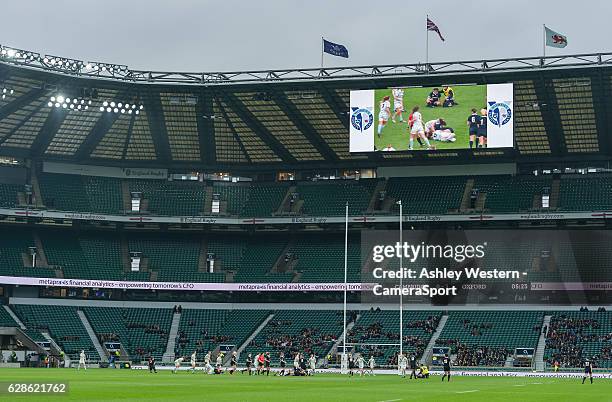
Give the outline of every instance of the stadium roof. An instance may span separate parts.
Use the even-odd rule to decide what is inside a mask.
[[[612,84],[612,54],[600,54],[571,56],[407,65],[226,73],[184,73],[133,71],[126,66],[92,63],[0,47],[0,87],[7,90],[0,102],[0,155],[110,165],[184,167],[203,169],[360,167],[403,164],[516,161],[567,161],[575,159],[609,160],[612,155],[612,138],[609,134]],[[349,90],[398,86],[431,86],[446,83],[498,83],[513,82],[515,94],[515,150],[449,151],[355,154],[348,153]],[[68,98],[75,108],[62,107]]]

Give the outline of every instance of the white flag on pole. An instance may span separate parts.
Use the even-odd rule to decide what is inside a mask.
[[[545,27],[546,46],[558,48],[564,48],[568,45],[567,37],[557,32],[552,30],[547,27]]]

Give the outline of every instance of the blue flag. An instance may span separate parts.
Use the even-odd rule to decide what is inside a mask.
[[[323,48],[324,52],[332,55],[347,58],[349,57],[348,50],[344,45],[334,43],[323,39]]]

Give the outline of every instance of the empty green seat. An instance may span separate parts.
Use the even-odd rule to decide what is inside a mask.
[[[147,212],[158,215],[181,216],[196,216],[201,215],[204,209],[205,186],[202,182],[186,181],[148,180],[127,180],[128,186],[130,192],[141,192],[143,198],[147,200],[148,204]]]
[[[18,193],[24,191],[24,185],[8,184],[0,183],[0,207],[5,208],[15,208],[18,204]]]
[[[387,184],[387,196],[402,201],[403,211],[406,214],[445,214],[459,209],[465,188],[466,178],[462,176],[451,176],[447,177],[441,176],[433,177],[390,178]],[[393,211],[398,213],[399,205],[393,205]]]
[[[349,204],[349,215],[361,215],[366,212],[376,186],[378,181],[374,179],[363,179],[361,180],[335,180],[311,182],[302,182],[297,185],[297,192],[303,201],[303,214],[311,216],[336,216],[345,214],[345,208],[347,201]]]
[[[612,209],[612,177],[603,176],[585,177],[561,177],[560,184],[559,205],[561,210],[574,211],[608,211]]]
[[[13,309],[20,319],[29,329],[41,331],[48,331],[50,335],[68,356],[73,360],[78,360],[78,356],[82,349],[85,351],[89,359],[97,361],[99,357],[86,330],[77,314],[77,307],[69,306],[43,305],[12,305]]]
[[[122,200],[121,183],[119,179],[106,177],[71,175],[65,174],[43,173],[39,176],[40,189],[42,194],[43,202],[47,208],[65,211],[94,212],[101,213],[116,214],[122,211]]]
[[[146,308],[87,307],[84,311],[94,331],[101,341],[105,340],[110,341],[115,340],[120,342],[125,350],[129,353],[131,359],[137,361],[145,360],[149,356],[153,356],[160,361],[166,349],[172,320],[172,309]]]

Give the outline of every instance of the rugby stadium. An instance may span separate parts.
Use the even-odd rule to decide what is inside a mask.
[[[27,385],[66,384],[65,398],[72,400],[349,400],[353,401],[448,400],[608,400],[612,394],[612,141],[612,53],[417,64],[283,70],[200,73],[133,70],[124,65],[83,61],[0,45],[0,368],[0,399],[36,399]],[[354,141],[371,141],[372,151],[353,150]],[[510,144],[494,146],[504,134],[511,123]],[[473,114],[485,125],[484,133],[468,120]],[[492,96],[502,85],[511,95]]]

